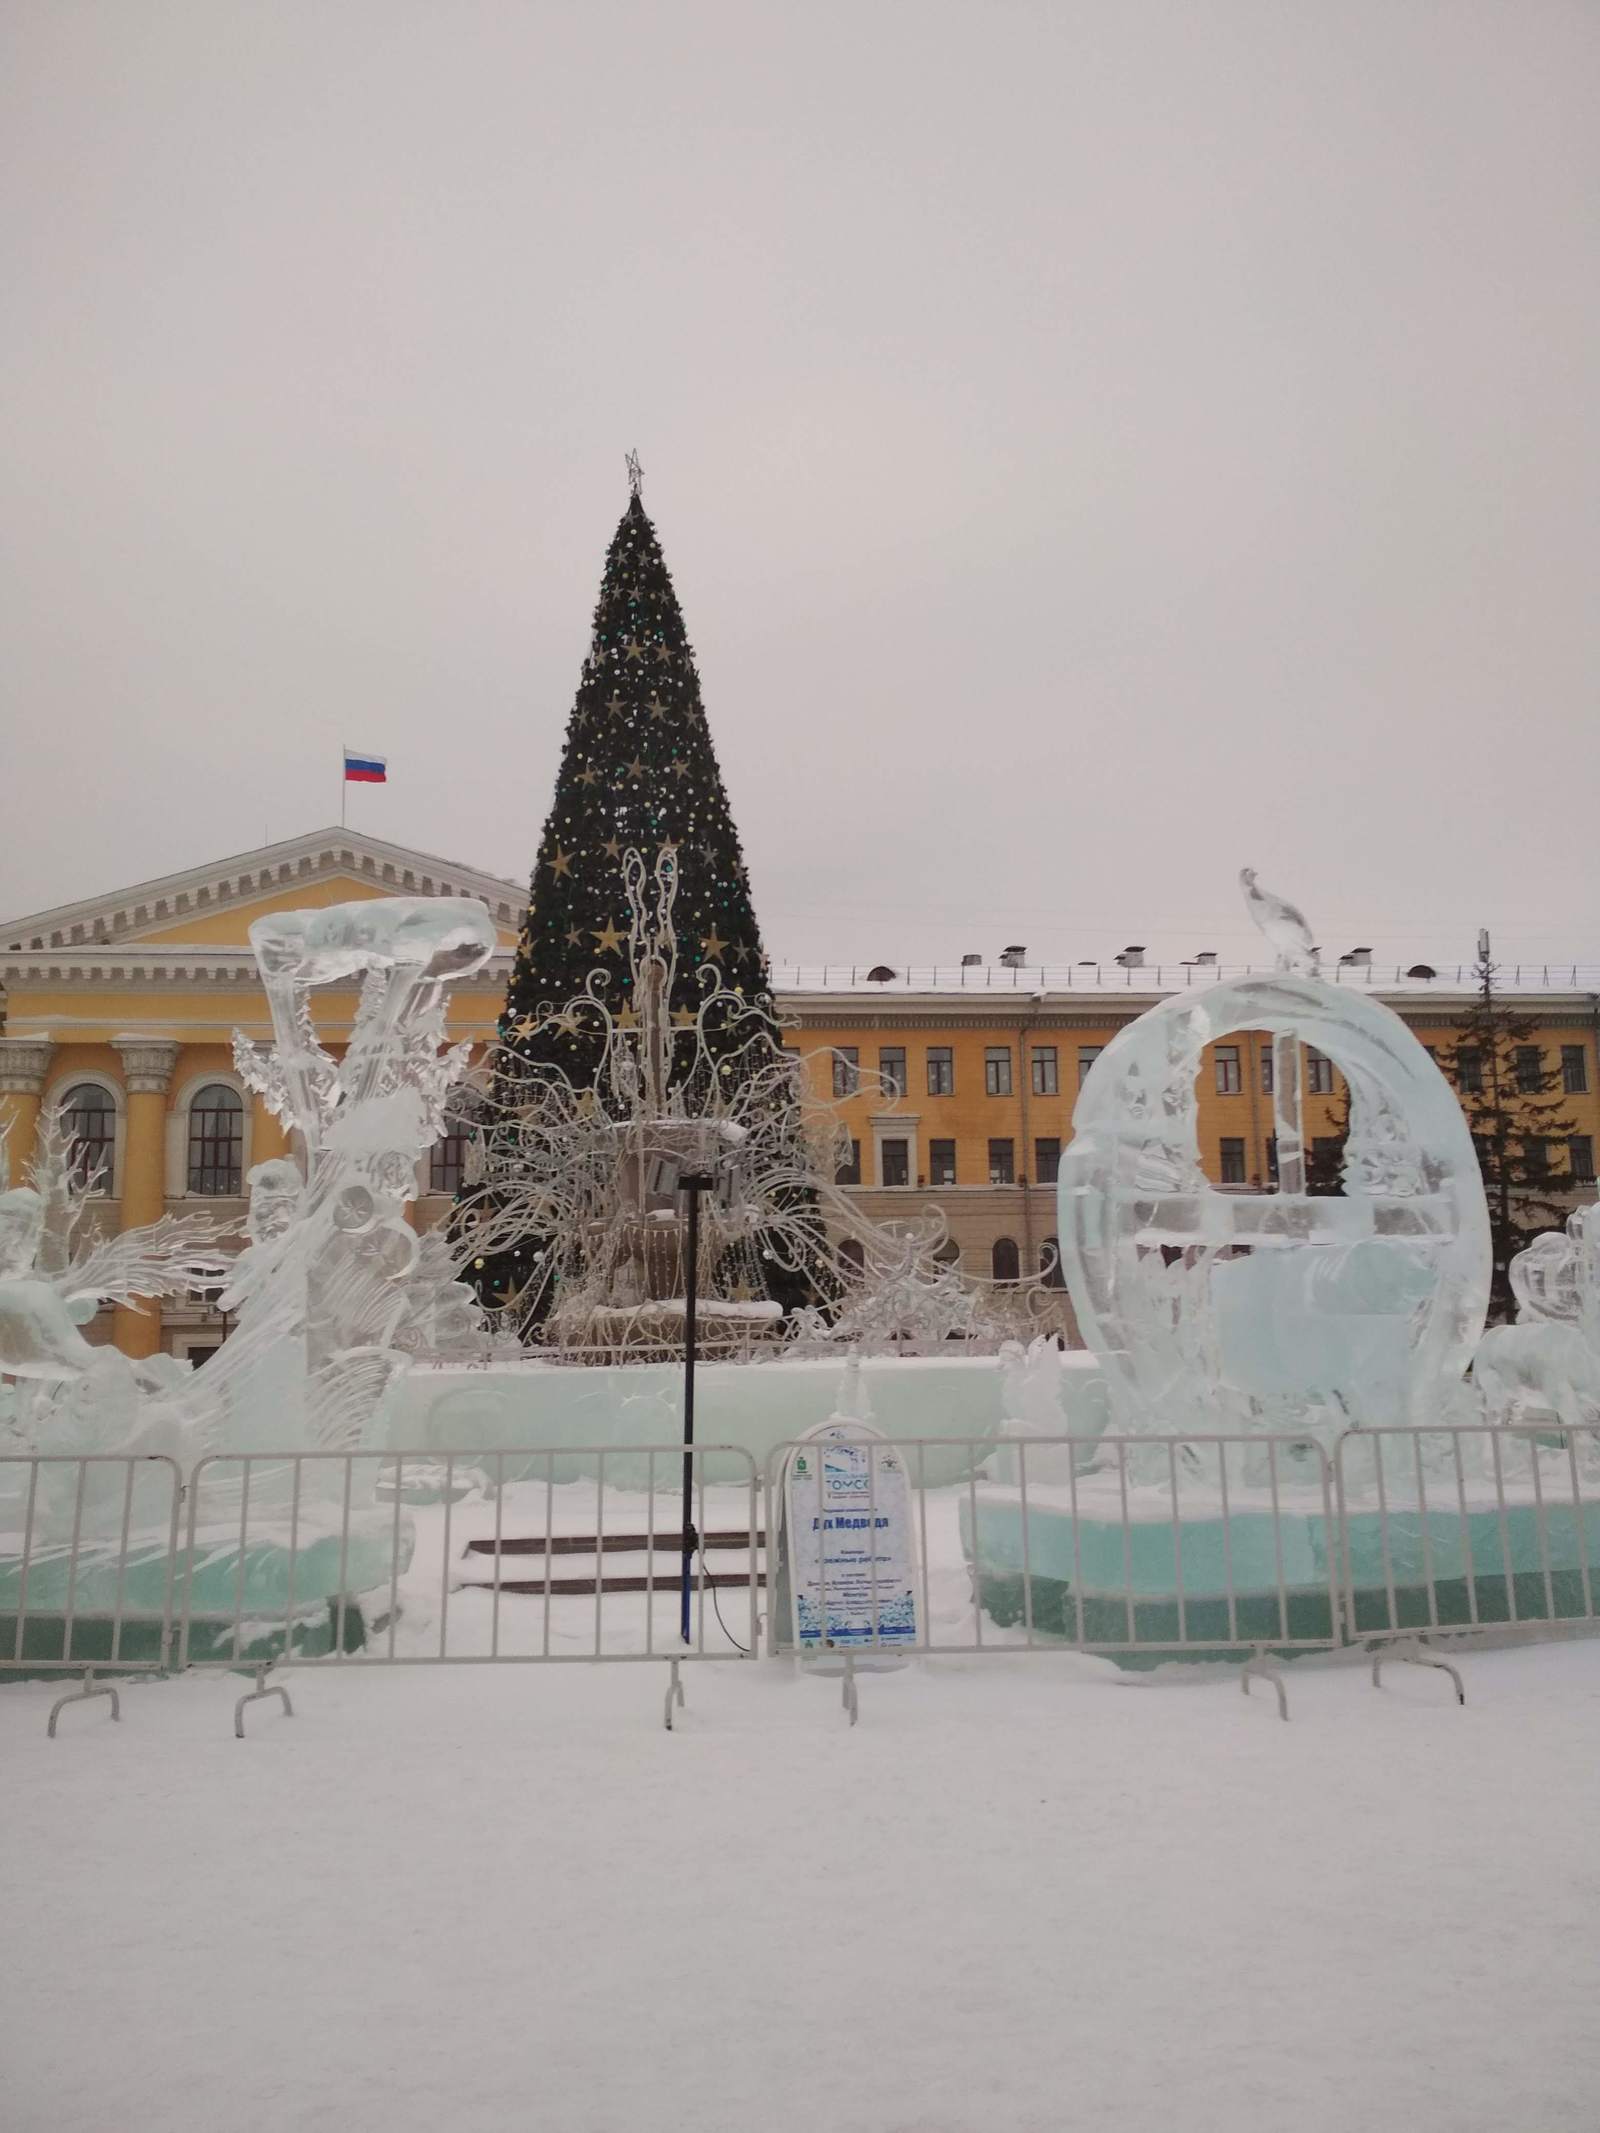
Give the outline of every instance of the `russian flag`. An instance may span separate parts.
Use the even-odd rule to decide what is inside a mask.
[[[344,781],[381,784],[386,782],[386,757],[367,751],[354,751],[346,747],[344,751]]]

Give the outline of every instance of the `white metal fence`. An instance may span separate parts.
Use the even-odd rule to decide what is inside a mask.
[[[852,1653],[992,1654],[1094,1652],[1141,1664],[1184,1655],[1243,1659],[1245,1687],[1258,1675],[1276,1680],[1270,1655],[1336,1648],[1345,1638],[1337,1520],[1330,1462],[1308,1439],[1240,1434],[1196,1438],[1157,1435],[1087,1441],[1062,1434],[883,1440],[866,1463],[866,1517],[877,1528],[883,1457],[903,1462],[909,1486],[916,1588],[916,1635],[883,1634],[870,1587],[865,1620],[855,1619],[837,1647]],[[801,1441],[776,1446],[766,1466],[767,1532],[775,1536],[783,1513],[783,1477]],[[788,1629],[775,1607],[768,1624],[768,1652],[782,1650]]]
[[[789,1642],[790,1598],[774,1588],[785,1509],[782,1476],[799,1442],[775,1448],[761,1477],[747,1451],[720,1444],[690,1453],[688,1592],[683,1591],[683,1449],[673,1445],[505,1450],[213,1455],[199,1462],[186,1486],[171,1459],[99,1456],[0,1457],[0,1675],[81,1675],[68,1701],[117,1694],[103,1679],[205,1667],[256,1675],[235,1716],[297,1667],[641,1661],[669,1664],[668,1724],[683,1662],[743,1659]],[[1243,1686],[1267,1677],[1287,1710],[1276,1658],[1359,1643],[1384,1658],[1429,1658],[1427,1646],[1595,1623],[1600,1592],[1600,1429],[1444,1428],[1348,1431],[1328,1455],[1299,1436],[923,1438],[880,1440],[865,1473],[868,1528],[876,1533],[883,1459],[899,1464],[915,1625],[885,1631],[871,1577],[850,1634],[817,1647],[849,1667],[861,1655],[1101,1652],[1131,1666],[1190,1656],[1241,1659]]]
[[[1356,1430],[1343,1435],[1335,1451],[1343,1579],[1352,1637],[1362,1640],[1454,1639],[1489,1631],[1535,1633],[1556,1624],[1594,1622],[1600,1579],[1600,1429],[1480,1427]]]
[[[199,1461],[190,1481],[179,1664],[187,1668],[257,1669],[257,1695],[267,1693],[265,1674],[308,1665],[367,1666],[638,1661],[671,1662],[671,1696],[681,1703],[678,1664],[752,1657],[757,1649],[762,1560],[758,1478],[752,1458],[738,1447],[711,1444],[689,1453],[692,1559],[684,1599],[682,1500],[685,1453],[676,1446],[557,1448],[541,1451],[222,1454]]]
[[[169,1458],[122,1455],[0,1455],[0,1675],[80,1674],[83,1686],[56,1701],[49,1718],[52,1736],[64,1704],[105,1695],[120,1718],[117,1691],[95,1678],[103,1670],[124,1676],[170,1670],[176,1628],[181,1474]]]

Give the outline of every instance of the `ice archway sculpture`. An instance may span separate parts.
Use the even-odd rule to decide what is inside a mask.
[[[1437,1422],[1457,1397],[1487,1314],[1490,1231],[1476,1152],[1455,1095],[1427,1052],[1392,1011],[1357,991],[1319,978],[1314,950],[1298,951],[1262,922],[1280,951],[1277,973],[1228,981],[1165,1001],[1120,1032],[1093,1064],[1078,1102],[1058,1182],[1063,1267],[1081,1330],[1105,1367],[1115,1427],[1146,1432],[1302,1429],[1322,1437],[1352,1424]],[[1199,1155],[1196,1081],[1207,1045],[1241,1031],[1271,1033],[1279,1191],[1221,1191],[1204,1176]],[[1300,1046],[1313,1045],[1334,1061],[1350,1085],[1350,1128],[1338,1194],[1307,1195],[1300,1118]]]

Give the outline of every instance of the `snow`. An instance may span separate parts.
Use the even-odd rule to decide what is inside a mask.
[[[47,1684],[0,1689],[7,1804],[0,1868],[13,1926],[4,2053],[7,2133],[127,2126],[398,2133],[449,2126],[561,2127],[564,2133],[935,2133],[1184,2132],[1592,2133],[1600,2054],[1588,1944],[1596,1893],[1593,1774],[1600,1751],[1600,1641],[1467,1654],[1464,1711],[1441,1675],[1396,1666],[1376,1693],[1355,1664],[1297,1664],[1288,1726],[1220,1669],[1121,1681],[1105,1663],[1073,1656],[925,1662],[863,1682],[861,1725],[845,1726],[836,1688],[772,1663],[686,1669],[688,1706],[671,1736],[659,1723],[665,1669],[647,1665],[295,1674],[295,1719],[255,1705],[246,1742],[232,1738],[230,1677],[127,1686],[120,1726],[98,1704],[69,1709],[46,1740]]]

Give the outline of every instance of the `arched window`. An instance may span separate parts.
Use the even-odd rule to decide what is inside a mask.
[[[92,1184],[95,1191],[111,1196],[114,1192],[113,1164],[114,1160],[116,1109],[113,1097],[99,1084],[85,1083],[74,1086],[66,1093],[62,1106],[63,1127],[72,1144],[71,1156],[74,1173],[80,1183]]]
[[[1014,1281],[1020,1278],[1020,1259],[1018,1247],[1015,1241],[1007,1236],[996,1240],[992,1248],[992,1266],[993,1278],[998,1281]]]
[[[948,1237],[936,1249],[933,1256],[936,1262],[942,1265],[956,1267],[960,1266],[961,1256],[960,1247],[954,1239]]]
[[[839,1249],[840,1257],[857,1269],[864,1269],[864,1247],[860,1239],[853,1237],[847,1237],[840,1242]]]
[[[189,1106],[186,1188],[189,1193],[211,1196],[239,1196],[242,1192],[243,1108],[240,1096],[226,1084],[212,1083],[197,1090]]]
[[[1066,1286],[1061,1263],[1059,1240],[1052,1236],[1045,1239],[1040,1256],[1040,1271],[1044,1278],[1045,1286],[1058,1289]]]

